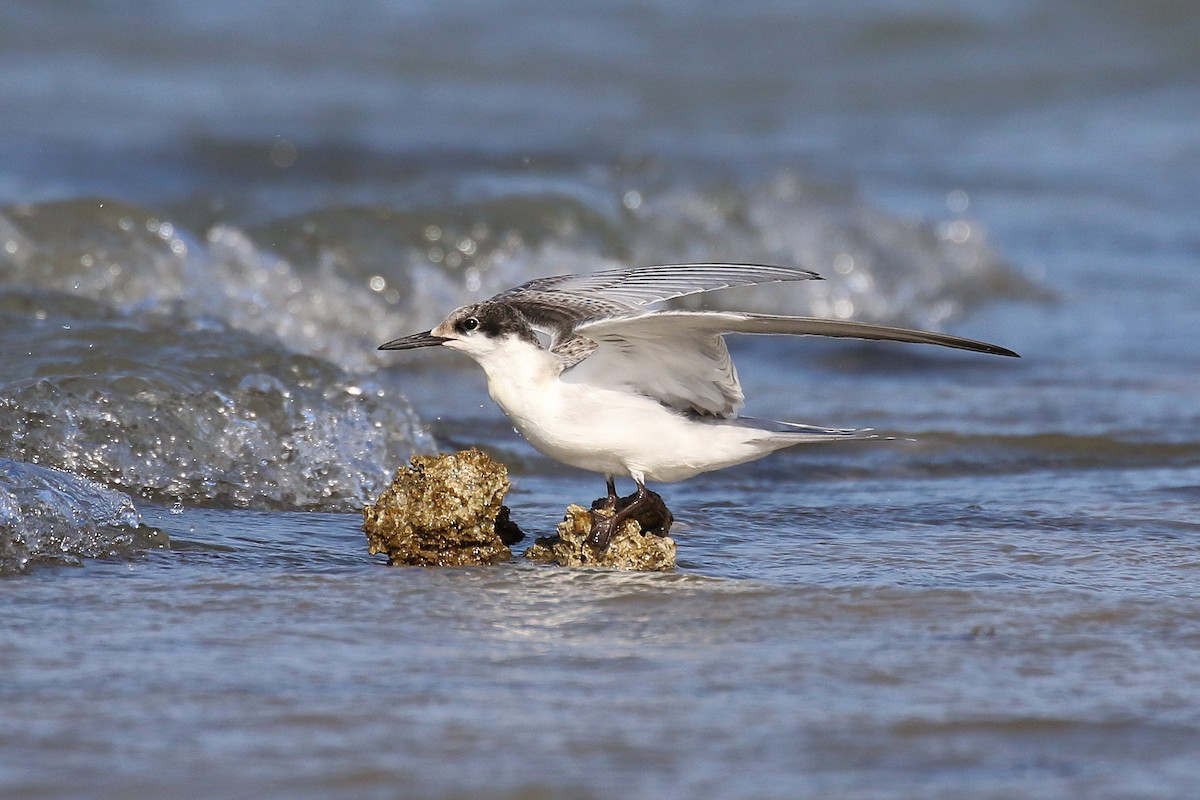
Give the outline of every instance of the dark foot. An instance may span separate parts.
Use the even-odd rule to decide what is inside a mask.
[[[609,513],[600,513],[594,504],[591,514],[592,525],[591,530],[586,540],[587,544],[599,553],[605,552],[617,525],[624,520],[619,520],[615,514]]]
[[[647,489],[646,496],[641,505],[630,517],[638,522],[643,531],[650,534],[666,537],[673,522],[673,516],[660,495]],[[631,504],[635,498],[631,496],[623,499],[618,504],[618,511],[625,505]]]
[[[643,505],[632,512],[628,517],[637,521],[644,532],[661,536],[667,536],[673,521],[673,515],[659,494],[647,489]],[[601,510],[619,513],[637,501],[637,494],[635,493],[618,499],[605,497],[594,500],[591,506],[594,520],[597,516],[594,512]]]
[[[593,501],[591,508],[597,510],[604,510],[609,512],[616,513],[619,500],[613,479],[610,475],[607,480],[607,496]]]
[[[607,548],[609,541],[624,519],[633,519],[638,523],[643,532],[660,536],[667,536],[673,521],[673,516],[658,493],[646,489],[642,495],[635,493],[618,499],[607,497],[597,499],[591,504],[592,530],[587,541],[600,552]]]
[[[591,507],[592,511],[597,511],[602,510],[606,512],[616,513],[620,499],[615,496],[598,498],[592,502]]]
[[[618,506],[619,500],[612,475],[606,477],[607,496],[593,501],[591,511],[592,529],[586,541],[598,552],[602,552],[607,549],[613,533],[617,528],[624,516],[618,516],[619,510]]]

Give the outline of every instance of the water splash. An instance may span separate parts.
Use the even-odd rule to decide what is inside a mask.
[[[669,189],[641,196],[634,215],[636,261],[649,263],[666,260],[735,260],[798,265],[819,272],[824,282],[733,290],[721,302],[760,312],[803,314],[937,329],[987,303],[1005,299],[1044,300],[1047,294],[993,250],[981,225],[961,218],[942,225],[898,217],[873,206],[848,187],[823,185],[786,172],[747,191],[730,186],[698,190]],[[701,297],[691,305],[713,302]]]
[[[96,557],[126,553],[137,547],[165,546],[165,537],[156,532],[137,531],[140,517],[130,497],[82,477],[58,470],[0,458],[0,574],[27,569],[31,563],[41,561],[76,565],[81,557]]]
[[[221,220],[195,232],[157,212],[109,200],[79,200],[0,208],[0,284],[53,289],[98,300],[119,310],[152,308],[198,319],[216,319],[235,329],[273,338],[288,349],[331,360],[355,372],[380,366],[374,347],[384,339],[436,323],[446,311],[540,275],[590,271],[623,264],[723,260],[781,263],[815,269],[827,279],[819,285],[738,289],[719,300],[751,309],[935,327],[996,299],[1042,299],[1046,294],[991,248],[981,225],[964,217],[939,223],[903,219],[873,206],[847,187],[815,183],[788,171],[752,185],[659,183],[652,165],[641,172],[631,167],[582,199],[557,191],[518,191],[495,199],[412,208],[371,205],[329,208],[246,226]]]
[[[0,453],[25,461],[63,468],[152,500],[254,507],[353,510],[377,493],[394,467],[435,444],[406,403],[404,366],[380,360],[378,342],[435,324],[449,309],[541,275],[581,272],[623,264],[702,260],[741,260],[802,265],[825,274],[826,282],[738,289],[712,301],[755,311],[855,318],[932,327],[997,298],[1031,299],[1039,290],[990,250],[977,225],[965,219],[938,225],[899,219],[870,205],[846,188],[819,185],[788,172],[754,185],[664,183],[653,164],[597,173],[596,184],[565,191],[561,181],[532,192],[508,175],[511,194],[417,208],[374,205],[329,208],[247,225],[182,205],[170,214],[103,199],[84,199],[0,208],[0,384]],[[205,219],[195,231],[180,219]]]
[[[405,461],[414,447],[431,447],[428,436],[399,392],[365,376],[354,376],[325,361],[294,353],[213,320],[188,320],[151,312],[118,314],[97,303],[45,293],[1,293],[0,334],[13,357],[5,360],[6,390],[0,401],[0,450],[28,462],[54,465],[168,504],[178,497],[194,502],[266,507],[354,510],[382,486],[392,465]],[[21,305],[34,308],[34,322],[11,309]]]

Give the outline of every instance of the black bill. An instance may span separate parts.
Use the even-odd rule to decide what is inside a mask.
[[[404,350],[439,345],[449,340],[445,337],[433,336],[429,330],[392,340],[379,346],[378,350]]]

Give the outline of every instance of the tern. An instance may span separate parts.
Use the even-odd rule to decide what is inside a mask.
[[[602,552],[621,523],[652,501],[645,482],[672,482],[758,459],[781,449],[812,442],[872,437],[868,430],[831,428],[737,417],[745,397],[723,336],[727,334],[813,335],[927,344],[1016,358],[1019,354],[1000,346],[940,333],[840,320],[726,311],[647,309],[646,305],[730,287],[822,279],[817,273],[797,268],[738,263],[698,263],[650,266],[538,278],[477,303],[458,308],[433,329],[385,342],[379,350],[404,350],[438,345],[467,354],[485,370],[488,392],[523,437],[538,451],[561,463],[606,475],[607,499],[593,515],[589,543]],[[633,501],[619,509],[614,477],[631,477],[637,490]]]

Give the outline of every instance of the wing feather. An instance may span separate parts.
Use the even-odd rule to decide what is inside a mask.
[[[927,344],[1009,357],[1020,357],[1015,351],[990,343],[936,332],[867,323],[827,319],[733,312],[687,311],[658,311],[584,323],[578,329],[579,334],[594,338],[601,334],[623,336],[633,334],[643,338],[658,336],[668,331],[673,337],[684,331],[693,336],[730,334],[807,335]]]
[[[539,278],[500,293],[491,299],[509,304],[519,309],[533,325],[558,336],[564,336],[578,323],[638,312],[643,305],[694,294],[726,288],[784,281],[821,280],[820,276],[810,271],[788,267],[754,264],[724,263],[693,263],[650,266],[600,271],[588,274],[572,274]]]
[[[638,392],[681,411],[732,418],[744,402],[744,395],[723,337],[730,333],[753,334],[814,335],[928,344],[1018,358],[1015,352],[993,344],[942,333],[847,321],[733,312],[655,311],[584,322],[576,328],[577,335],[597,344],[590,354],[564,371],[561,379]]]
[[[652,397],[672,409],[707,416],[733,418],[744,403],[744,396],[734,365],[722,335],[696,334],[679,328],[665,334],[656,331],[645,333],[636,329],[621,331],[589,332],[587,339],[595,345],[591,353],[561,373],[561,380],[626,391]]]

